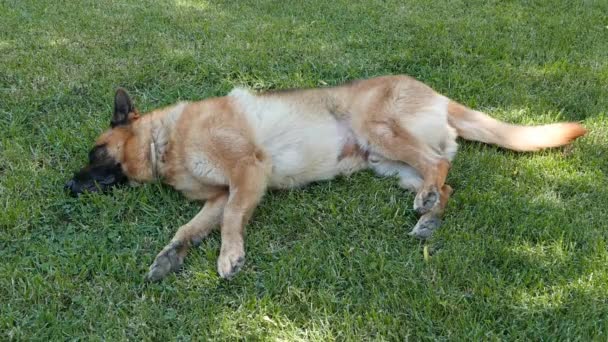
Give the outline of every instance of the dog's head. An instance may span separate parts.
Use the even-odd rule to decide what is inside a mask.
[[[126,183],[129,179],[129,173],[124,164],[125,160],[125,152],[128,141],[133,137],[131,130],[131,126],[132,122],[138,119],[139,115],[132,102],[127,92],[123,89],[118,89],[115,96],[114,112],[110,124],[110,129],[104,132],[97,140],[95,145],[89,153],[88,158],[88,164],[79,171],[75,173],[73,178],[66,183],[65,188],[69,190],[73,195],[78,195],[86,191],[91,192],[106,191],[114,186]]]

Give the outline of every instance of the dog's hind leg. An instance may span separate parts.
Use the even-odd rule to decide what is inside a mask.
[[[445,182],[450,165],[449,160],[440,154],[430,146],[412,135],[399,124],[393,120],[367,122],[364,128],[366,138],[372,151],[390,160],[403,162],[413,167],[422,177],[422,183],[417,192],[414,203],[414,209],[421,215],[432,211],[434,207],[440,205],[441,190]]]
[[[402,162],[395,161],[386,159],[380,155],[374,154],[373,153],[369,155],[368,160],[369,165],[378,175],[385,176],[397,176],[399,179],[399,186],[402,188],[414,193],[417,193],[422,186],[423,182],[422,176],[412,167]]]
[[[191,246],[196,246],[214,229],[219,226],[225,206],[228,200],[228,192],[222,192],[206,201],[201,211],[190,221],[186,224],[180,227],[170,243],[158,254],[150,268],[146,278],[149,281],[157,281],[163,278],[171,272],[178,271],[182,265],[188,250]]]
[[[410,235],[421,239],[425,239],[431,236],[434,230],[440,226],[441,222],[441,218],[448,200],[453,190],[448,184],[444,184],[441,189],[440,196],[440,200],[438,205],[434,207],[428,212],[422,215],[415,226],[409,234]]]
[[[384,176],[397,176],[399,179],[399,185],[403,188],[417,194],[423,185],[423,177],[413,168],[405,163],[390,160],[378,155],[371,154],[368,159],[370,166],[377,173]],[[422,215],[418,222],[409,235],[417,237],[422,239],[427,238],[432,234],[434,230],[438,228],[441,223],[441,217],[453,188],[448,185],[444,184],[441,189],[438,205],[434,206],[430,211]]]

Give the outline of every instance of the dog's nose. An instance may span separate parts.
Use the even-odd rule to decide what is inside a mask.
[[[75,181],[72,179],[70,180],[65,184],[64,189],[69,190],[73,192],[74,192],[73,188],[75,184]]]

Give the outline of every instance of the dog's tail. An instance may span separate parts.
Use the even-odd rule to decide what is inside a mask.
[[[587,132],[585,128],[579,124],[571,122],[534,126],[524,126],[509,124],[495,119],[481,112],[470,109],[454,101],[449,100],[448,109],[448,123],[455,128],[459,136],[465,139],[483,142],[500,146],[509,149],[519,151],[534,151],[546,148],[556,147],[566,145]]]

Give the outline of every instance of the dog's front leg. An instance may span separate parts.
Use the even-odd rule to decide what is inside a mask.
[[[218,226],[222,218],[222,214],[225,206],[228,200],[228,192],[222,192],[206,201],[201,211],[188,223],[180,227],[171,241],[157,256],[154,262],[150,267],[149,271],[146,277],[147,281],[157,281],[163,278],[171,272],[177,271],[181,266],[189,248],[198,245],[214,228]]]
[[[223,219],[221,229],[221,249],[218,261],[218,272],[221,277],[225,279],[230,279],[238,272],[244,263],[245,259],[244,240],[244,227],[263,195],[266,188],[266,175],[264,169],[255,164],[238,171],[231,181],[230,190],[230,195],[223,214]]]

